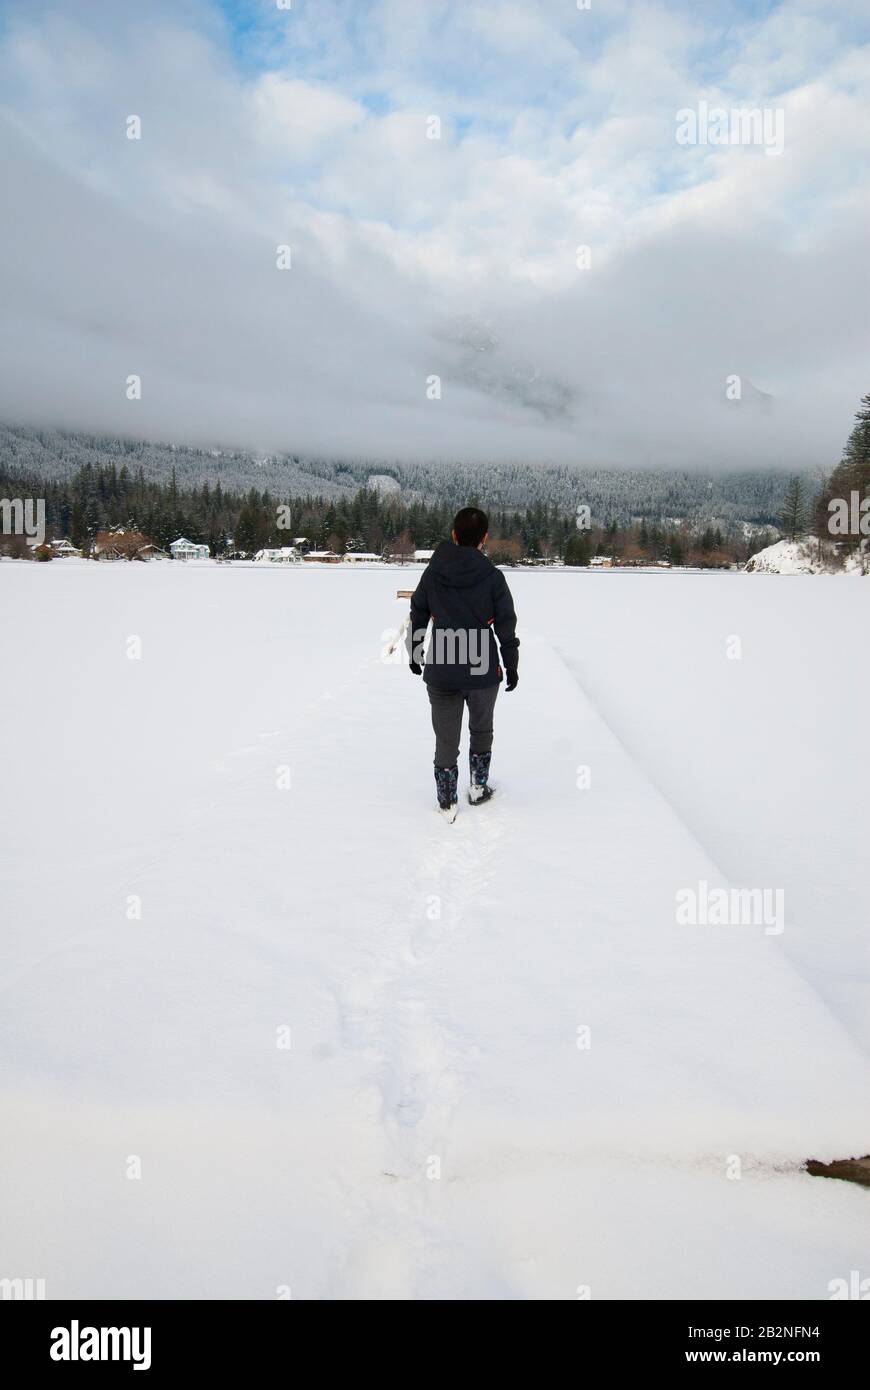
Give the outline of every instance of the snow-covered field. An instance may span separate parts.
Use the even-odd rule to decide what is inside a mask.
[[[418,680],[380,655],[414,571],[68,563],[0,565],[5,651],[0,765],[3,769],[0,1277],[45,1277],[48,1296],[311,1298],[609,1298],[829,1298],[829,1282],[867,1269],[870,1193],[802,1174],[801,1163],[870,1151],[870,963],[866,954],[868,586],[819,577],[536,572],[511,575],[523,644],[520,688],[497,702],[493,774],[500,796],[445,826],[434,809],[427,699]],[[742,925],[680,924],[676,896],[701,886],[767,889],[782,918]]]

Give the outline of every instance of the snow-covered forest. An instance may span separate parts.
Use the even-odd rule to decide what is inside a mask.
[[[568,513],[585,503],[596,517],[626,523],[634,516],[687,519],[697,523],[749,521],[762,526],[777,525],[787,478],[780,470],[764,469],[707,472],[700,459],[698,470],[679,469],[611,468],[594,469],[524,464],[471,464],[435,458],[430,464],[386,462],[376,458],[315,459],[284,455],[262,455],[238,449],[198,448],[184,445],[7,425],[0,427],[0,469],[60,481],[69,480],[85,465],[126,467],[132,475],[142,469],[146,480],[168,483],[174,474],[188,486],[208,483],[234,493],[268,490],[273,497],[285,500],[313,495],[336,498],[351,496],[372,477],[394,477],[406,501],[420,500],[454,509],[473,498],[492,509],[522,509],[546,504]]]

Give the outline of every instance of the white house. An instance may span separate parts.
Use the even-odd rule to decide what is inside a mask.
[[[295,547],[287,546],[286,547],[261,549],[253,557],[254,563],[296,563],[301,562],[301,556]]]
[[[432,549],[415,549],[413,558],[415,562],[421,562],[428,563],[434,553]]]
[[[378,554],[367,552],[346,552],[343,558],[345,563],[379,563],[382,557]]]
[[[182,537],[170,543],[169,547],[173,560],[204,559],[210,558],[209,546],[205,544],[197,544]]]

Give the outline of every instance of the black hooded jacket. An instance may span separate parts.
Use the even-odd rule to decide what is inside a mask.
[[[431,617],[433,626],[425,659],[424,679],[433,686],[448,689],[465,689],[496,685],[502,678],[502,664],[507,671],[517,670],[519,641],[516,635],[516,613],[505,577],[480,550],[446,541],[438,545],[412,597],[408,643],[410,659],[420,664],[428,624]]]

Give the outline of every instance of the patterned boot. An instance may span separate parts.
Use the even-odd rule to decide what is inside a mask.
[[[468,797],[470,804],[475,805],[490,800],[493,794],[493,789],[488,784],[488,779],[492,752],[478,753],[471,751],[470,756],[470,783]]]
[[[458,766],[451,767],[435,767],[434,771],[438,801],[439,812],[450,822],[454,821],[458,807]]]

